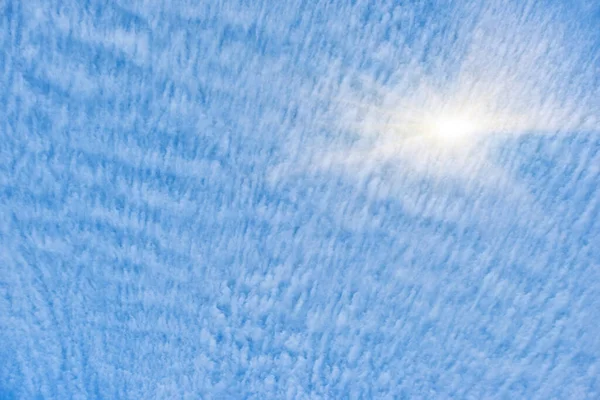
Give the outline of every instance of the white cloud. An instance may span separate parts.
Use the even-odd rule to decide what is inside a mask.
[[[597,137],[597,32],[592,3],[576,2],[567,7],[546,2],[394,3],[227,2],[215,3],[136,1],[47,3],[33,2],[4,4],[1,66],[0,228],[0,398],[347,398],[495,398],[597,398],[600,345],[596,317],[600,296],[598,190],[599,143]],[[433,140],[435,132],[470,125],[468,141]]]

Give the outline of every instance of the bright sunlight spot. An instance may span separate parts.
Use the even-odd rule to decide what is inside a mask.
[[[476,128],[474,123],[466,119],[460,118],[450,118],[446,119],[442,119],[436,122],[434,128],[435,129],[434,133],[442,138],[447,139],[454,139],[474,132]]]
[[[426,133],[433,138],[440,140],[446,143],[451,143],[461,141],[477,133],[481,128],[478,123],[477,119],[471,118],[459,114],[457,115],[447,115],[433,116]]]

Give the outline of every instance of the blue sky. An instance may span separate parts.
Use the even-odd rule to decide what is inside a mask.
[[[284,1],[21,1],[5,0],[0,8],[0,399],[264,399],[268,398],[591,399],[600,397],[600,36],[600,7],[597,1]]]

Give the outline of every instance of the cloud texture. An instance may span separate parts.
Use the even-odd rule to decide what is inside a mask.
[[[273,398],[464,398],[591,399],[600,397],[600,121],[600,8],[596,1],[377,2],[357,1],[77,1],[5,0],[0,8],[0,398],[258,399]],[[427,139],[416,126],[451,108],[479,113],[486,122],[478,134],[458,147]]]

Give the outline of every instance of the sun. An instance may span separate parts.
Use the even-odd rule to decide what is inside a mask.
[[[447,145],[463,143],[467,140],[472,138],[482,130],[482,123],[480,119],[468,113],[453,112],[451,113],[430,114],[425,124],[425,135],[436,141]]]
[[[476,124],[472,121],[468,119],[460,117],[444,117],[434,122],[433,129],[433,133],[437,136],[443,139],[454,140],[471,134],[475,132],[477,128]]]
[[[454,153],[470,150],[481,144],[483,139],[493,134],[500,132],[506,124],[488,104],[486,99],[458,97],[454,99],[450,97],[438,95],[434,93],[420,100],[392,103],[386,106],[372,106],[368,104],[358,103],[356,109],[348,107],[350,126],[364,137],[385,142],[387,147],[390,143],[425,145],[433,150],[447,149]],[[352,120],[357,117],[352,114],[357,109],[361,110],[360,116],[356,124]]]

